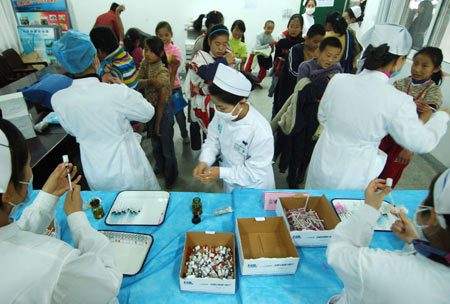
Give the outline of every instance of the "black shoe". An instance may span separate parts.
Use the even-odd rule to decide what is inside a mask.
[[[166,180],[165,183],[165,188],[167,189],[171,189],[172,187],[175,183],[176,179],[175,179],[171,181]]]
[[[288,185],[289,189],[298,189],[299,184],[296,183],[295,178],[291,177],[292,176],[287,176],[286,180]]]

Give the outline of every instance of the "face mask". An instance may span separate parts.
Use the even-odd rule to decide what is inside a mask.
[[[419,234],[420,240],[427,240],[426,236],[424,235],[423,230],[428,228],[428,226],[426,225],[420,225],[418,222],[418,214],[432,210],[431,209],[431,207],[427,206],[420,205],[418,208],[418,209],[414,215],[413,222],[413,223],[418,234]]]
[[[305,10],[306,14],[310,15],[314,14],[315,10],[315,8],[306,8]]]
[[[220,118],[224,120],[231,121],[235,120],[238,117],[242,110],[242,108],[240,109],[236,115],[232,115],[232,114],[235,110],[239,104],[239,102],[233,109],[232,111],[227,113],[219,111],[216,107],[215,110],[215,115],[216,115]]]
[[[20,184],[24,184],[27,185],[27,193],[25,199],[21,202],[17,204],[11,203],[13,202],[7,202],[9,205],[13,206],[13,207],[10,213],[9,217],[12,217],[18,213],[18,212],[21,208],[21,206],[26,204],[30,202],[31,200],[31,195],[33,191],[33,176],[32,176],[29,182],[27,182],[19,181]]]
[[[403,65],[398,71],[394,72],[391,74],[391,78],[393,78],[399,75],[403,67]]]

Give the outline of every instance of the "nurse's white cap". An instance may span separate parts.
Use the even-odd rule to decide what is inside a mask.
[[[442,173],[436,181],[434,187],[433,191],[434,205],[435,213],[436,211],[438,221],[441,227],[446,228],[447,226],[445,220],[445,218],[441,215],[450,214],[450,169],[448,169]]]
[[[355,16],[356,19],[360,17],[362,15],[362,11],[360,6],[354,6],[350,8]]]
[[[213,80],[213,83],[223,90],[235,95],[245,97],[249,97],[251,90],[251,82],[240,72],[235,69],[225,65],[221,63],[219,63],[216,73]]]
[[[11,153],[9,147],[9,143],[7,138],[5,134],[0,129],[0,193],[5,193],[8,185],[10,181],[12,172],[11,169]]]
[[[406,28],[402,26],[394,24],[377,24],[364,33],[359,41],[364,48],[366,48],[370,45],[377,47],[383,44],[387,44],[389,47],[389,53],[396,55],[402,56],[406,55],[410,52],[412,45],[412,40],[411,36]]]

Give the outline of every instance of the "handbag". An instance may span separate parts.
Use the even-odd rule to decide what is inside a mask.
[[[173,92],[173,97],[169,102],[169,104],[173,110],[174,115],[175,114],[184,109],[187,105],[187,103],[182,94],[182,92],[181,90],[177,90]]]

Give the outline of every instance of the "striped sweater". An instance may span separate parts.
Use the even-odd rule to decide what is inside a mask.
[[[138,83],[138,79],[134,61],[132,57],[125,50],[121,45],[116,50],[107,56],[102,64],[111,64],[111,74],[115,77],[117,77],[122,80],[124,84],[133,89],[137,89]]]

